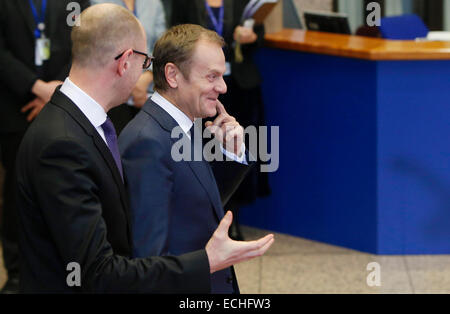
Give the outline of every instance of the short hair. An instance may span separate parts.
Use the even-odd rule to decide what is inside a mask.
[[[189,24],[182,24],[173,27],[166,31],[156,43],[153,52],[154,59],[153,64],[154,88],[158,91],[164,91],[168,90],[169,86],[166,80],[165,73],[165,67],[167,63],[173,63],[179,68],[184,78],[188,79],[191,68],[191,63],[197,42],[204,40],[215,43],[221,47],[225,47],[225,42],[223,38],[215,32],[207,29],[199,25]]]
[[[128,10],[118,5],[106,3],[92,6],[83,11],[80,16],[80,26],[74,26],[71,33],[72,45],[72,57],[73,63],[85,67],[103,67],[112,60],[125,49],[132,48],[137,44],[138,40],[144,38],[141,24],[132,13]]]

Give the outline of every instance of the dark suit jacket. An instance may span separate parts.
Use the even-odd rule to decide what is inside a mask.
[[[235,27],[241,24],[241,18],[244,10],[249,0],[224,0],[224,27],[223,36],[227,45],[225,52],[226,60],[231,63],[232,73],[233,77],[241,88],[246,89],[253,88],[261,84],[261,78],[257,67],[253,61],[253,54],[255,50],[262,46],[264,42],[264,37],[265,33],[263,25],[255,25],[254,30],[258,37],[257,41],[252,44],[242,45],[242,51],[244,58],[244,62],[236,64],[234,55],[233,36]],[[186,23],[197,24],[207,28],[209,24],[209,16],[205,6],[205,0],[173,0],[172,25],[182,24]]]
[[[126,174],[133,219],[134,256],[181,254],[204,247],[224,215],[222,201],[226,202],[242,180],[250,167],[236,162],[216,162],[212,170],[210,164],[205,161],[174,161],[171,155],[172,146],[179,140],[171,138],[172,129],[178,126],[177,122],[160,106],[149,100],[138,115],[130,122],[120,135],[119,145]],[[230,293],[238,291],[232,268],[212,274],[211,288],[213,293]],[[221,182],[222,195],[219,191],[216,181]]]
[[[24,292],[81,292],[210,293],[209,262],[204,250],[178,257],[158,257],[131,259],[132,245],[129,208],[127,194],[114,160],[106,144],[84,114],[61,92],[57,91],[27,131],[19,150],[17,164],[17,184],[20,231],[20,246],[23,260],[21,287]],[[67,287],[66,278],[69,273],[66,268],[70,262],[77,262],[81,267],[81,288]]]
[[[62,81],[68,76],[71,59],[71,40],[70,36],[71,28],[67,24],[66,19],[69,13],[66,9],[68,2],[78,2],[82,10],[90,5],[88,0],[48,0],[46,15],[46,35],[51,41],[51,59],[44,62],[40,78],[35,65],[35,41],[34,32],[36,25],[28,0],[13,1],[9,0],[0,0],[0,93],[1,97],[0,108],[0,133],[19,132],[24,131],[28,125],[26,118],[27,113],[21,113],[20,109],[35,97],[31,92],[31,88],[38,78],[45,81],[58,80]]]

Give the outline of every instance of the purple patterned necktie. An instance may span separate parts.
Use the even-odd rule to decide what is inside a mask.
[[[109,117],[108,117],[104,123],[101,126],[105,134],[107,144],[112,154],[115,161],[117,167],[123,180],[123,172],[122,167],[119,150],[118,147],[117,137],[115,129]]]

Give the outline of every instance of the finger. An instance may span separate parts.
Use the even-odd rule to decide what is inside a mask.
[[[40,112],[40,108],[39,107],[35,107],[30,113],[27,117],[27,121],[29,122],[33,120],[39,113]]]
[[[220,114],[213,122],[213,124],[219,126],[219,127],[223,127],[225,125],[223,124],[234,123],[236,122],[236,119],[233,117],[227,114]]]
[[[237,127],[231,130],[226,133],[225,141],[230,141],[234,139],[237,139],[242,140],[243,136],[242,136],[243,134],[242,129],[239,127]]]
[[[264,237],[256,240],[242,242],[245,246],[244,248],[246,252],[250,252],[253,251],[258,250],[263,247],[269,242],[274,239],[274,235],[273,234],[269,234]]]
[[[23,108],[22,106],[21,111],[22,113],[27,111],[36,106],[36,101],[34,100],[30,102],[25,106]]]
[[[216,118],[213,122],[214,125],[221,127],[223,123],[228,122],[229,122],[228,119],[229,116],[225,114],[220,114],[220,115],[216,117]]]
[[[216,232],[219,236],[223,236],[228,235],[228,231],[230,226],[232,222],[233,216],[231,211],[227,211],[226,215],[223,217],[217,229],[216,228]]]
[[[224,131],[231,131],[239,127],[240,125],[235,119],[231,117],[232,119],[233,120],[227,119],[231,121],[223,121],[223,123],[221,127]]]
[[[257,257],[261,256],[271,247],[275,240],[273,237],[271,240],[270,240],[261,247],[257,249],[246,253],[241,256],[245,259],[243,261],[251,259]]]
[[[223,105],[218,99],[216,102],[216,108],[217,112],[219,115],[222,114],[227,114],[227,113],[224,106]]]
[[[242,129],[243,130],[238,122],[234,121],[233,122],[229,122],[223,125],[222,128],[227,136],[227,138],[232,136],[239,135]]]
[[[208,121],[205,123],[205,127],[207,128],[213,125],[213,122],[212,121]]]
[[[223,130],[219,127],[215,125],[210,125],[212,126],[209,126],[205,129],[207,130],[216,137],[218,136],[222,138],[223,136]]]

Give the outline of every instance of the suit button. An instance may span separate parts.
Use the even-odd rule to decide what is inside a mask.
[[[227,283],[230,284],[234,283],[233,282],[233,280],[232,276],[229,276],[227,279]]]

